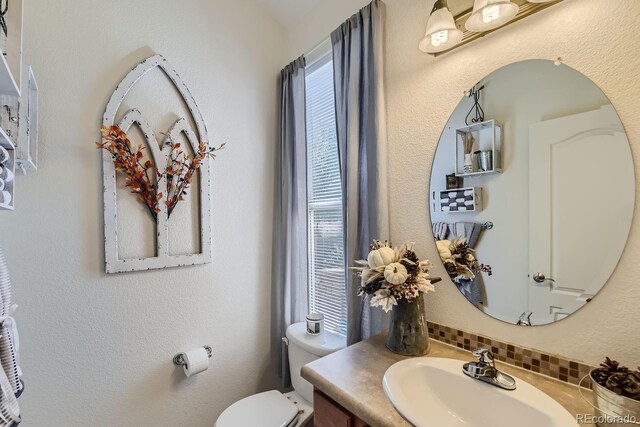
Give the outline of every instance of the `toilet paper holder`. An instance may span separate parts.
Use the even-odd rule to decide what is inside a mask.
[[[178,353],[173,357],[173,361],[174,365],[178,366],[182,366],[186,364],[185,360],[184,359],[184,353]],[[206,345],[202,347],[207,351],[207,354],[210,359],[211,358],[213,354],[212,348]]]

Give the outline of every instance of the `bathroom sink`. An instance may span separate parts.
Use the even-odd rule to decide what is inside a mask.
[[[384,373],[383,386],[385,393],[393,405],[402,416],[417,427],[541,427],[573,427],[578,425],[574,417],[556,401],[546,394],[516,377],[517,390],[508,391],[468,377],[462,371],[463,361],[443,358],[421,357],[402,361],[393,365]]]

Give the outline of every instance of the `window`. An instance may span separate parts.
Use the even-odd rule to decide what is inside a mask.
[[[333,65],[330,51],[325,55],[306,67],[307,171],[308,201],[308,283],[309,312],[325,314],[325,329],[346,335],[346,304],[342,204],[342,194],[337,142],[334,95]]]

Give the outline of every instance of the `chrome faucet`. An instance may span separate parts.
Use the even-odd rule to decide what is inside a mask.
[[[532,326],[531,321],[531,317],[533,313],[534,312],[529,312],[528,316],[526,311],[522,313],[522,314],[519,318],[518,323],[517,321],[516,325],[523,326]]]
[[[470,362],[463,365],[463,372],[470,377],[507,390],[516,390],[516,382],[513,377],[500,371],[495,367],[494,356],[488,348],[481,348],[473,351],[472,354],[479,360],[476,362]]]

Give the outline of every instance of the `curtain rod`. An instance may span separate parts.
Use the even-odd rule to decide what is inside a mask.
[[[316,45],[306,53],[305,52],[304,56],[306,60],[306,64],[308,67],[320,59],[325,56],[325,54],[331,51],[331,41],[330,37],[328,37]]]
[[[304,54],[305,57],[310,55],[314,53],[314,52],[322,47],[325,43],[329,43],[330,41],[330,37],[327,37],[317,44]]]

